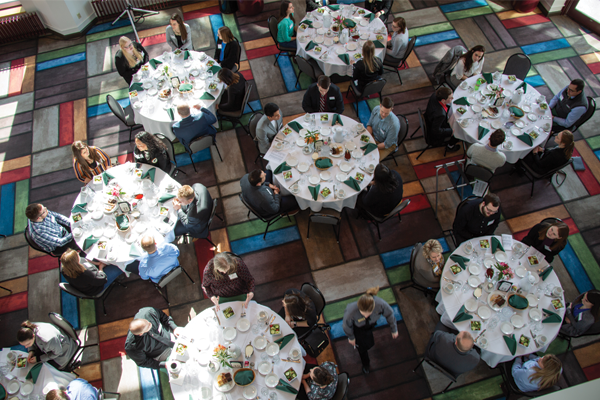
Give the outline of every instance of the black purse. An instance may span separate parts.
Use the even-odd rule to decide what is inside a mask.
[[[315,324],[312,328],[299,339],[300,343],[306,351],[308,355],[314,358],[318,356],[326,349],[329,344],[329,338],[326,332],[330,331],[331,327],[327,324]]]

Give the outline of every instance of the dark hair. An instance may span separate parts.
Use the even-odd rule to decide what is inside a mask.
[[[574,148],[574,137],[571,131],[567,130],[564,130],[559,133],[562,134],[561,139],[561,144],[564,144],[564,153],[566,158],[569,159],[573,156],[572,155]]]
[[[269,117],[273,117],[274,114],[279,110],[279,106],[277,104],[273,103],[267,103],[264,107],[265,116],[266,115]]]
[[[399,183],[395,176],[392,172],[388,167],[381,163],[376,166],[374,173],[374,183],[377,187],[382,193],[393,193],[398,187]]]
[[[500,199],[497,195],[490,192],[489,192],[483,197],[484,204],[490,204],[490,203],[495,207],[499,207],[500,205]]]
[[[581,79],[573,79],[570,84],[575,85],[578,92],[584,89],[585,85],[583,80]]]
[[[464,63],[465,65],[464,70],[467,71],[472,67],[473,61],[472,57],[475,52],[481,52],[485,53],[485,47],[481,45],[477,45],[472,48],[460,58],[464,58]]]
[[[173,13],[170,18],[170,20],[173,20],[177,22],[179,26],[180,34],[182,42],[188,41],[187,40],[187,31],[185,27],[185,25],[181,17],[178,13]]]
[[[224,43],[229,43],[235,39],[229,27],[225,26],[223,26],[218,29],[219,34],[221,32],[221,36]]]
[[[225,68],[221,68],[218,73],[218,78],[223,82],[229,86],[233,84],[237,84],[239,82],[240,78],[238,74],[233,72],[229,69]]]
[[[306,314],[310,304],[310,300],[304,293],[301,292],[297,293],[286,294],[284,297],[284,301],[287,310],[289,314],[293,317],[301,317],[302,319],[306,319]]]
[[[318,86],[324,89],[329,87],[331,83],[330,79],[329,77],[325,75],[321,75],[318,79]]]
[[[145,131],[141,131],[136,134],[135,139],[139,140],[148,147],[148,151],[153,155],[167,150],[166,145],[159,139],[154,135],[150,133]]]
[[[562,221],[557,221],[552,223],[548,222],[543,223],[539,232],[539,240],[545,240],[547,236],[547,231],[552,227],[557,227],[559,239],[556,239],[556,242],[551,246],[551,250],[554,250],[558,248],[564,248],[566,244],[569,233],[569,228],[567,224]]]
[[[248,178],[249,181],[252,186],[256,186],[261,180],[261,175],[262,171],[260,169],[256,169],[249,173]]]
[[[280,15],[278,19],[278,22],[280,22],[287,17],[287,11],[291,2],[292,1],[286,0],[282,2],[280,6]],[[295,25],[295,20],[292,14],[291,13],[289,18],[290,18]]]
[[[334,380],[333,376],[324,368],[319,366],[315,368],[313,373],[314,375],[314,383],[315,383],[320,386],[325,386],[331,384]]]
[[[25,341],[30,340],[34,337],[34,332],[37,327],[38,326],[28,320],[27,320],[23,322],[22,322],[19,330],[17,334],[17,340],[21,343]]]
[[[390,97],[386,97],[382,100],[381,104],[384,108],[391,109],[394,107],[394,103],[392,99]]]
[[[53,389],[46,394],[45,400],[70,400],[69,396],[68,396],[64,390],[58,389]]]
[[[443,86],[444,87],[440,87],[435,93],[436,93],[436,99],[439,101],[446,100],[452,94],[452,90],[450,88]]]
[[[404,18],[402,17],[397,17],[392,21],[397,24],[399,28],[399,32],[402,34],[404,34],[406,30],[406,22]]]
[[[32,203],[26,207],[25,214],[28,219],[33,221],[39,218],[42,205],[38,203]]]
[[[600,291],[594,289],[587,291],[587,299],[591,304],[592,302],[593,306],[590,311],[594,318],[596,322],[600,319]]]
[[[490,137],[489,141],[491,146],[496,147],[503,143],[505,139],[505,132],[501,129],[496,129],[490,136]]]
[[[71,148],[74,158],[81,167],[84,174],[88,176],[92,176],[92,174],[89,165],[82,155],[81,156],[81,151],[86,148],[90,149],[89,150],[89,156],[92,160],[97,162],[101,161],[101,157],[95,148],[89,146],[85,143],[81,141],[76,141],[72,144]]]

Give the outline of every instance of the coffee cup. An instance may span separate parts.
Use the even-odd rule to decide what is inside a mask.
[[[538,341],[542,346],[546,344],[547,340],[546,336],[542,335],[537,336],[537,338]]]
[[[258,315],[258,317],[259,321],[264,322],[266,321],[268,316],[266,312],[264,311],[260,311]]]
[[[16,359],[17,357],[15,353],[11,351],[12,352],[8,352],[7,357],[7,362],[12,365],[14,365],[16,363]]]
[[[512,149],[512,148],[513,145],[511,141],[508,141],[504,142],[504,147],[508,150]]]
[[[290,352],[290,356],[294,359],[298,359],[300,354],[300,350],[296,348],[295,348]]]
[[[467,88],[468,87],[468,83],[465,81],[463,81],[460,85],[461,89],[463,89],[463,90]]]
[[[557,297],[561,297],[563,293],[563,289],[559,286],[557,286],[552,290],[552,294]]]
[[[481,348],[486,348],[488,344],[488,342],[486,338],[484,337],[480,337],[478,341]]]

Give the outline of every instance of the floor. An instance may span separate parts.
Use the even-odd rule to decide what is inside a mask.
[[[181,246],[181,261],[197,283],[193,286],[183,275],[169,285],[170,307],[149,283],[130,277],[127,290],[117,287],[107,301],[108,316],[104,316],[100,305],[59,292],[58,283],[61,279],[55,260],[29,249],[22,234],[26,224],[25,205],[36,201],[67,215],[81,186],[73,175],[69,145],[79,139],[100,147],[122,162],[132,158],[128,131],[106,107],[108,93],[127,105],[127,88],[112,64],[120,35],[133,36],[129,23],[99,24],[78,39],[62,40],[47,37],[0,47],[0,233],[8,236],[0,242],[0,284],[14,293],[0,292],[0,347],[17,345],[15,331],[22,320],[47,321],[48,311],[62,312],[76,328],[88,327],[89,342],[100,344],[88,350],[80,375],[100,388],[121,392],[123,400],[172,399],[166,374],[139,368],[124,356],[123,347],[129,321],[142,305],[164,308],[181,326],[211,303],[200,293],[200,272],[214,254],[206,240]],[[242,256],[256,280],[256,300],[278,310],[283,290],[313,281],[327,297],[324,319],[331,325],[332,344],[319,360],[330,359],[350,375],[349,399],[387,399],[401,396],[406,399],[463,399],[504,398],[499,371],[482,364],[462,377],[447,393],[440,393],[448,381],[428,368],[413,373],[438,318],[430,299],[408,286],[410,282],[409,254],[414,242],[437,238],[444,243],[446,254],[453,249],[442,233],[451,226],[459,195],[454,191],[440,193],[437,218],[435,214],[435,165],[461,158],[461,154],[444,155],[439,149],[429,150],[417,161],[416,157],[425,146],[420,132],[402,144],[397,161],[386,164],[399,171],[404,181],[404,194],[412,202],[402,213],[402,222],[393,219],[381,226],[381,242],[374,227],[356,218],[353,209],[344,211],[339,245],[330,227],[312,225],[310,239],[306,238],[308,212],[278,222],[263,241],[264,223],[249,218],[238,198],[240,177],[255,168],[256,149],[244,129],[227,126],[217,136],[224,163],[208,150],[196,155],[197,174],[181,147],[176,146],[178,162],[187,175],[179,174],[180,183],[202,182],[219,201],[218,213],[225,221],[215,220],[210,232],[213,242]],[[411,134],[418,125],[417,108],[423,109],[434,88],[429,77],[439,59],[453,46],[483,44],[487,49],[484,72],[501,71],[509,55],[520,52],[528,53],[534,65],[526,81],[549,98],[574,78],[585,79],[587,95],[600,98],[600,39],[564,16],[544,17],[539,10],[521,15],[492,1],[396,0],[392,15],[406,18],[410,35],[418,37],[414,53],[408,59],[408,68],[401,71],[403,86],[395,73],[387,73],[384,94],[395,100],[394,112],[407,116]],[[567,180],[560,188],[549,182],[537,182],[533,198],[529,198],[530,185],[524,177],[509,174],[511,165],[499,169],[491,187],[502,199],[503,219],[496,233],[512,233],[518,240],[529,228],[549,215],[565,220],[572,229],[567,246],[553,263],[569,299],[591,288],[600,289],[600,136],[598,132],[600,112],[576,133],[576,150],[587,166],[582,173],[567,169]],[[255,110],[270,101],[278,103],[287,121],[302,113],[299,99],[310,82],[303,75],[295,88],[297,68],[285,55],[274,65],[276,49],[267,29],[267,16],[277,13],[278,1],[266,1],[263,13],[253,16],[219,14],[217,0],[189,4],[178,10],[192,29],[194,47],[213,54],[216,30],[225,24],[243,44],[241,72],[253,85],[251,101]],[[386,326],[376,330],[371,375],[361,374],[358,356],[344,338],[340,323],[346,305],[372,286],[381,286],[380,295],[392,305],[398,321],[399,338],[393,341]],[[563,385],[573,385],[600,377],[600,337],[574,340],[575,350],[566,352],[566,342],[556,339],[548,351],[559,355],[564,364]],[[163,31],[172,9],[137,24],[144,47],[155,57],[168,49]],[[358,115],[348,103],[344,115],[366,122],[378,98],[358,103]],[[440,175],[440,187],[450,186],[447,174]],[[348,82],[338,84],[345,92]]]

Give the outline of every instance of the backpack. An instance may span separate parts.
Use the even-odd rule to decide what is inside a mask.
[[[457,63],[460,57],[468,51],[461,45],[457,45],[448,51],[440,61],[435,68],[433,74],[436,84],[440,84],[443,76],[448,71],[453,69]]]

